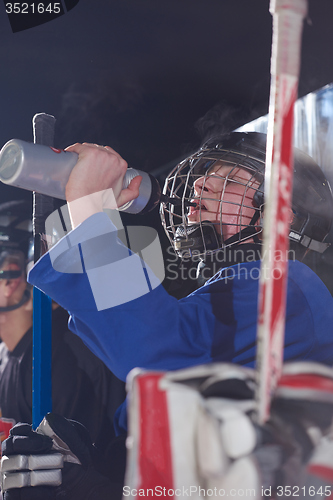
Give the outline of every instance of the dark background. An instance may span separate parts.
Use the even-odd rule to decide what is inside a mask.
[[[196,148],[200,143],[202,135],[216,121],[227,131],[268,112],[272,18],[269,12],[269,0],[81,0],[69,11],[60,17],[40,26],[13,33],[4,6],[0,3],[0,59],[1,69],[0,88],[1,102],[0,147],[13,137],[32,141],[31,119],[36,112],[47,112],[57,117],[56,146],[64,147],[74,142],[93,142],[112,146],[134,167],[158,174],[164,165],[169,170],[177,159]],[[304,28],[299,96],[304,95],[333,81],[332,49],[333,45],[333,0],[309,0],[309,15]],[[0,198],[4,201],[23,194],[18,189],[0,185]]]
[[[201,139],[194,124],[209,110],[219,104],[226,129],[242,124],[267,112],[270,79],[271,23],[268,0],[81,0],[74,8],[61,17],[45,24],[13,34],[4,7],[0,5],[1,118],[0,127],[0,146],[13,137],[31,141],[31,118],[37,112],[53,113],[58,120],[56,141],[59,148],[77,141],[89,141],[110,145],[119,151],[131,165],[146,170],[153,170],[171,161],[197,146]],[[300,97],[333,81],[332,49],[333,45],[333,0],[309,0],[309,17],[304,29],[300,86]]]

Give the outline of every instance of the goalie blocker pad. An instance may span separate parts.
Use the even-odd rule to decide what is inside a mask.
[[[231,364],[217,363],[171,372],[144,371],[136,369],[131,372],[127,381],[129,404],[128,422],[129,426],[127,470],[124,489],[124,497],[133,499],[139,495],[162,496],[173,498],[189,496],[193,499],[240,495],[247,491],[251,491],[252,498],[262,499],[263,487],[274,486],[275,473],[284,465],[281,461],[281,451],[272,446],[258,453],[267,433],[264,428],[258,428],[254,422],[255,404],[254,400],[255,378],[254,370]],[[313,449],[318,450],[322,443],[322,435],[326,433],[332,421],[333,405],[333,370],[316,362],[286,363],[271,411],[292,424],[296,423],[302,428],[301,435],[306,435],[307,429],[302,420],[317,430],[317,443],[311,433],[306,438],[306,460],[313,474],[318,478],[318,462],[326,458],[317,459],[312,465],[309,461]],[[320,463],[321,470],[325,469],[327,478],[327,467],[332,472],[331,465]],[[307,448],[308,441],[312,443],[310,455]],[[265,456],[264,464],[260,462],[259,456]],[[304,478],[304,467],[298,478]],[[322,410],[318,413],[318,403]]]

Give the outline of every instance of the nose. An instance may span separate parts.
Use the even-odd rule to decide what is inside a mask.
[[[210,194],[216,192],[217,189],[222,189],[225,181],[225,179],[220,176],[216,176],[214,172],[213,174],[201,176],[193,184],[195,196],[200,196],[203,194]],[[216,180],[218,181],[218,185],[216,184]]]
[[[194,189],[194,192],[196,196],[200,196],[201,192],[204,191],[209,191],[207,184],[208,178],[204,176],[202,176],[195,180],[195,181],[193,185]]]

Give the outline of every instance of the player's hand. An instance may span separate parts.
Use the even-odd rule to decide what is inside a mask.
[[[105,208],[115,209],[138,197],[141,180],[140,176],[134,178],[126,189],[122,189],[123,181],[128,166],[126,161],[115,151],[111,147],[85,143],[81,144],[77,144],[67,147],[66,151],[75,152],[79,155],[78,161],[72,171],[66,186],[66,198],[69,204],[69,208],[72,221],[74,227],[94,213],[101,212]]]
[[[33,431],[31,425],[19,423],[14,426],[10,431],[10,435],[2,444],[1,475],[1,489],[4,500],[55,500],[56,496],[56,487],[61,484],[61,469],[63,466],[63,457],[59,453],[55,453],[52,449],[53,442],[51,438]]]
[[[122,493],[122,485],[111,481],[97,470],[94,465],[98,452],[92,444],[88,432],[82,424],[55,414],[51,413],[46,415],[36,431],[31,430],[31,425],[25,424],[18,424],[12,428],[10,437],[3,443],[2,474],[2,489],[5,500],[98,500],[121,499]]]

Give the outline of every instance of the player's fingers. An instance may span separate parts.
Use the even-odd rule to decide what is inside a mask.
[[[117,204],[119,208],[120,207],[132,200],[136,199],[139,195],[139,188],[142,180],[142,176],[135,176],[131,181],[129,185],[126,189],[122,190],[117,200]]]
[[[109,146],[102,145],[94,143],[86,143],[86,142],[82,144],[87,146],[101,149],[106,150],[118,156],[120,156],[116,151]]]
[[[66,150],[64,151],[75,152],[78,154],[80,154],[88,150],[92,150],[92,149],[96,150],[97,148],[93,144],[87,143],[76,143],[72,145],[71,145],[64,149]]]
[[[81,146],[83,145],[80,143],[76,143],[74,144],[73,144],[65,148],[64,151],[74,152],[78,152],[76,150]]]
[[[112,148],[109,146],[104,146],[105,149],[111,153],[116,155],[118,157],[122,158],[120,154]]]
[[[80,154],[88,149],[96,149],[103,150],[116,156],[117,158],[122,159],[122,157],[113,149],[109,146],[104,146],[96,144],[90,143],[84,142],[86,143],[76,143],[65,148],[65,151],[74,152],[78,154]]]
[[[104,150],[104,151],[108,149],[105,146],[94,143],[89,143],[85,142],[84,144],[83,142],[83,146],[85,146],[91,149],[95,149]]]
[[[91,146],[96,147],[100,149],[107,150],[109,150],[107,146],[105,146],[97,144],[93,143],[95,144],[91,144]]]

